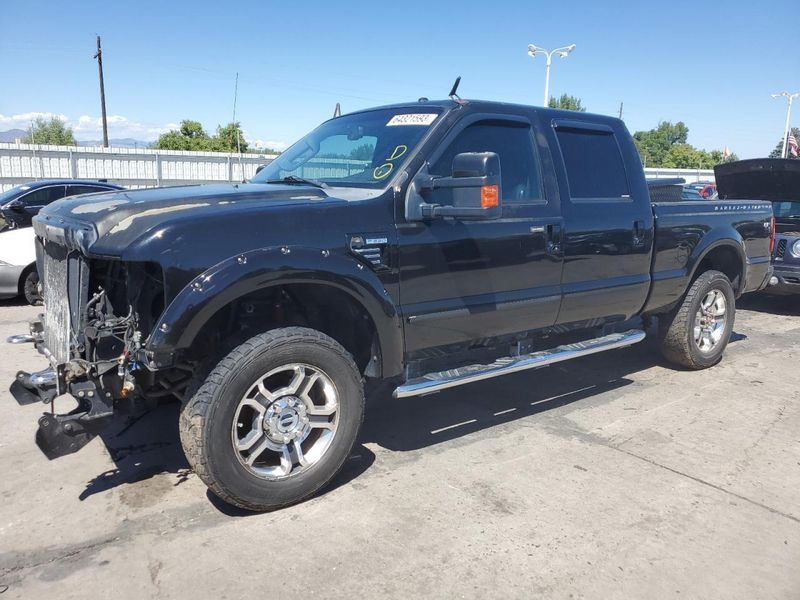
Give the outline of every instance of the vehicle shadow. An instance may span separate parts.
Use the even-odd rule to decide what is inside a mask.
[[[634,347],[602,353],[535,370],[484,381],[426,396],[392,400],[389,392],[376,393],[368,397],[366,415],[360,438],[341,472],[318,496],[330,492],[362,475],[375,462],[375,455],[365,444],[373,443],[390,451],[403,452],[419,450],[487,429],[556,409],[626,387],[634,382],[629,375],[657,366],[672,368],[661,356],[656,337],[652,330],[647,339]],[[116,467],[93,478],[80,495],[81,500],[124,484],[136,483],[161,474],[171,474],[177,487],[193,475],[181,447],[178,430],[179,404],[175,402],[129,416],[107,429],[100,436]],[[209,492],[209,501],[219,511],[229,516],[246,516],[254,513],[229,506]],[[746,338],[742,334],[733,333],[731,344]]]
[[[178,431],[179,404],[175,402],[162,405],[150,410],[142,409],[116,420],[98,436],[100,440],[105,446],[115,464],[115,468],[101,473],[88,482],[84,491],[80,494],[79,499],[83,500],[95,494],[105,492],[120,485],[139,482],[163,473],[175,474],[175,486],[185,482],[192,472],[181,448]]]
[[[17,297],[13,298],[0,299],[0,308],[4,307],[8,307],[29,306],[29,304],[22,295]]]
[[[116,467],[104,472],[91,479],[78,497],[82,501],[95,494],[106,492],[121,485],[141,482],[158,475],[167,474],[173,476],[173,485],[177,486],[187,481],[193,474],[181,446],[178,427],[180,408],[179,402],[170,402],[149,410],[142,410],[118,420],[101,433],[100,437]],[[319,495],[323,495],[345,484],[359,476],[371,466],[375,459],[375,454],[362,445],[357,443],[339,474]],[[219,511],[230,516],[245,516],[253,513],[226,504],[208,491],[209,502]]]
[[[371,398],[362,433],[362,439],[393,451],[412,451],[442,443],[486,429],[555,409],[625,387],[633,383],[629,375],[664,363],[653,336],[634,347],[611,351],[558,364],[548,367],[483,381],[430,395],[394,400],[387,394],[380,398]]]
[[[741,297],[737,302],[738,309],[778,315],[785,316],[800,316],[800,295],[774,295],[762,293],[753,293]]]

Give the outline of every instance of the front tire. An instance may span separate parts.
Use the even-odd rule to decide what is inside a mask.
[[[197,474],[214,494],[230,504],[253,511],[272,510],[307,499],[328,483],[338,473],[356,441],[364,413],[364,396],[362,378],[350,354],[333,339],[315,330],[294,327],[275,330],[255,336],[230,352],[212,371],[203,384],[183,408],[180,421],[181,439],[187,458]]]
[[[705,369],[717,364],[721,359],[732,333],[735,317],[735,295],[730,281],[726,275],[718,271],[710,270],[703,273],[693,282],[681,303],[667,315],[662,316],[659,322],[659,336],[662,352],[666,359],[676,364],[695,370]]]

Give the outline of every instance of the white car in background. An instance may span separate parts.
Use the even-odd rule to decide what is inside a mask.
[[[39,278],[35,260],[35,234],[32,226],[23,228],[7,230],[0,233],[0,299],[11,298],[23,295],[30,304],[41,304],[41,295],[39,289]]]

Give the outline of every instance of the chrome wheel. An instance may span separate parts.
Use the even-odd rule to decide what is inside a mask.
[[[707,354],[715,350],[722,340],[726,329],[727,317],[727,305],[725,297],[722,291],[713,288],[704,296],[696,313],[693,331],[694,343],[700,351]]]
[[[329,448],[337,430],[339,402],[337,391],[332,379],[320,369],[303,364],[289,364],[272,370],[258,379],[239,402],[234,417],[231,435],[234,450],[242,465],[259,478],[278,479],[296,475],[317,463]]]

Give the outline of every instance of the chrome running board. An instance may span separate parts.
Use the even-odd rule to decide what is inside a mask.
[[[393,394],[396,399],[426,394],[465,384],[529,369],[540,367],[605,351],[630,346],[644,340],[646,336],[645,332],[640,330],[630,330],[622,333],[615,333],[586,341],[563,345],[550,349],[519,356],[501,358],[490,364],[475,364],[449,370],[427,374],[409,381],[397,387]]]

